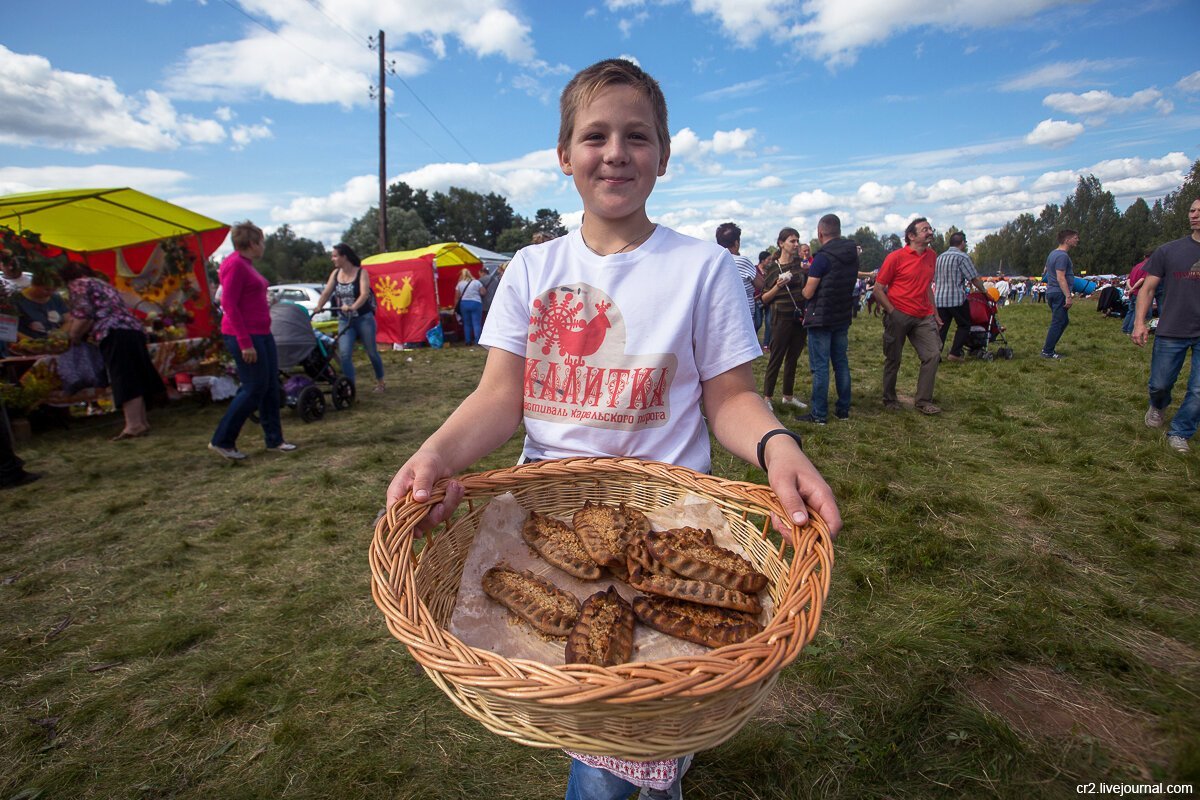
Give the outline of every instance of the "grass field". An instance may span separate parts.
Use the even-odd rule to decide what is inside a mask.
[[[1081,783],[1196,782],[1200,776],[1200,491],[1200,440],[1191,455],[1178,455],[1142,423],[1149,358],[1085,301],[1073,308],[1059,363],[1037,358],[1049,310],[1026,303],[1003,313],[1015,360],[942,364],[935,393],[941,417],[881,409],[880,321],[861,317],[850,331],[856,398],[851,421],[805,431],[806,449],[834,486],[845,518],[822,628],[751,723],[727,744],[698,756],[684,783],[688,798],[1072,798]],[[473,387],[484,359],[481,349],[385,353],[390,390],[308,426],[285,410],[285,433],[303,448],[290,455],[265,453],[252,425],[239,442],[252,458],[235,465],[204,450],[224,406],[183,403],[152,414],[152,436],[113,445],[117,418],[82,420],[70,430],[39,434],[19,450],[43,481],[0,495],[0,798],[542,798],[562,796],[568,762],[562,754],[514,745],[459,713],[391,637],[370,598],[367,546],[386,485],[397,466]],[[762,482],[762,473],[716,449],[715,473]],[[515,439],[479,464],[480,469],[514,464],[520,445]],[[909,349],[901,376],[901,394],[914,391],[916,358]]]

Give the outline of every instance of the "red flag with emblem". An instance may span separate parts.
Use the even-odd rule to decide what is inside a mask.
[[[433,254],[420,258],[365,265],[376,300],[377,342],[385,344],[419,342],[424,341],[426,332],[436,325],[439,320],[434,283]]]

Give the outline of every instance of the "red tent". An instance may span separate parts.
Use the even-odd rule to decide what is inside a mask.
[[[382,343],[404,343],[424,341],[426,333],[440,321],[440,310],[453,309],[457,281],[462,269],[466,268],[473,276],[478,277],[482,266],[481,260],[458,242],[446,242],[415,250],[379,254],[363,259],[362,265],[367,271],[379,305],[376,315],[378,329],[377,340]]]

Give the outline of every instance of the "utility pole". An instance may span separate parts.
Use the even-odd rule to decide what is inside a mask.
[[[385,36],[383,31],[379,30],[377,39],[372,44],[372,49],[377,49],[379,58],[379,83],[376,89],[378,94],[379,112],[379,244],[380,252],[388,252],[387,235],[386,172],[386,93]]]

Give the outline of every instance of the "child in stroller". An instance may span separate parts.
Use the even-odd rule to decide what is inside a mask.
[[[322,334],[329,342],[322,342],[312,327],[309,313],[302,307],[294,303],[283,301],[271,305],[271,330],[276,341],[280,370],[282,402],[299,413],[303,421],[312,422],[323,418],[326,409],[325,394],[329,395],[335,409],[342,410],[349,408],[356,395],[354,383],[347,377],[338,375],[332,358],[334,340]]]
[[[971,323],[970,332],[966,347],[968,354],[986,361],[991,361],[997,356],[1007,360],[1013,358],[1013,350],[1009,346],[1004,335],[1004,327],[999,324],[997,315],[998,303],[986,294],[979,292],[972,292],[967,296]],[[993,354],[989,349],[991,342],[997,342],[1001,345]]]

